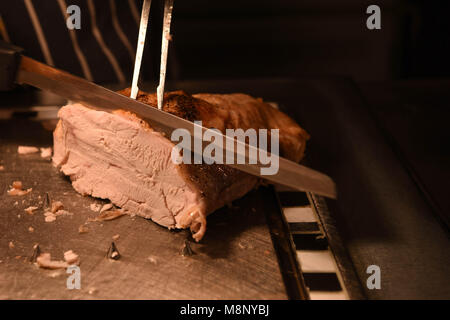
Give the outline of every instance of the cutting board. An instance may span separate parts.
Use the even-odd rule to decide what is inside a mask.
[[[193,241],[188,231],[171,231],[141,217],[123,216],[112,221],[94,222],[87,221],[99,215],[90,209],[91,203],[103,204],[107,201],[77,194],[72,187],[70,180],[53,167],[50,160],[41,158],[39,154],[19,155],[16,148],[20,145],[47,147],[52,145],[52,124],[22,119],[0,121],[0,164],[5,167],[0,173],[0,299],[288,299],[264,212],[275,204],[267,205],[267,190],[261,189],[252,192],[229,207],[221,209],[209,216],[206,235],[200,243]],[[80,256],[81,289],[67,289],[67,280],[70,275],[63,270],[48,270],[37,267],[30,259],[35,244],[39,244],[41,252],[49,252],[54,260],[63,260],[63,253],[71,249]],[[43,206],[47,192],[50,200],[61,201],[72,215],[59,216],[54,222],[45,222]],[[12,181],[21,180],[25,188],[33,188],[32,192],[24,196],[10,196],[6,193]],[[121,256],[118,261],[107,258],[107,252],[116,234],[120,237],[114,241]],[[182,255],[186,240],[193,251],[192,255]],[[40,207],[31,216],[24,209],[30,206]],[[80,225],[86,225],[88,233],[79,233]]]

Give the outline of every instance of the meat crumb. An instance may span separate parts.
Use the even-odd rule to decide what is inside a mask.
[[[58,269],[67,268],[69,264],[65,261],[53,261],[52,262],[50,253],[42,253],[37,257],[36,261],[37,265],[42,268],[53,269]]]
[[[39,207],[31,206],[23,210],[28,214],[31,215],[33,215],[33,211],[37,210],[38,208]]]
[[[90,210],[95,212],[99,212],[101,209],[102,208],[100,204],[94,203],[93,202],[90,206]]]
[[[157,261],[155,257],[151,256],[149,258],[148,256],[148,261],[151,262],[151,263],[156,265],[157,263]]]
[[[28,154],[35,153],[39,152],[39,149],[37,147],[29,146],[19,146],[18,149],[18,153],[21,154]]]
[[[51,207],[51,211],[52,213],[56,213],[58,211],[63,209],[64,207],[62,202],[60,201],[53,201]]]
[[[74,214],[66,210],[59,210],[54,213],[55,216],[68,215],[72,215]]]
[[[12,249],[16,246],[14,244],[11,240],[9,243],[9,248]]]
[[[79,264],[79,255],[75,253],[71,250],[64,252],[64,258],[67,263],[71,265],[74,264]]]
[[[88,227],[84,225],[80,225],[78,231],[80,234],[85,233],[87,233],[89,231]]]
[[[26,190],[21,190],[13,189],[7,192],[9,193],[7,194],[11,195],[15,195],[22,196],[27,194],[31,192],[32,190],[32,188],[30,188]],[[9,192],[11,191],[11,193]]]
[[[47,147],[49,148],[40,148],[40,156],[43,158],[47,158],[51,157],[52,153],[52,147]]]
[[[23,186],[21,181],[13,181],[11,189],[7,191],[7,194],[11,196],[20,196],[25,195],[32,191],[32,188],[30,188],[26,190],[22,190]]]
[[[49,274],[47,275],[51,278],[56,278],[61,276],[65,273],[61,270],[63,269],[58,269],[60,270],[57,270],[53,272],[52,272]]]
[[[34,232],[34,228],[30,226],[28,229],[29,232]]]
[[[98,290],[95,288],[90,288],[88,292],[88,294],[92,295],[96,293],[97,293]]]
[[[13,181],[12,186],[12,188],[17,189],[22,189],[22,182],[20,181]]]
[[[102,212],[110,210],[113,206],[110,202],[109,204],[107,204],[103,205],[103,206],[100,211],[101,214]]]
[[[106,221],[113,220],[122,216],[126,214],[122,211],[124,210],[113,210],[111,211],[107,211],[102,213],[94,219],[88,219],[88,221]]]
[[[49,214],[45,216],[45,222],[52,222],[56,220],[56,216],[52,213],[51,212],[47,212],[43,215],[47,214]]]
[[[5,169],[3,165],[0,165],[0,171],[4,171],[4,169]]]
[[[50,211],[48,211],[44,212],[45,220],[45,222],[51,222],[55,221],[58,216],[67,215],[72,215],[74,214],[66,210],[63,210],[64,207],[61,201],[53,201],[51,207]]]

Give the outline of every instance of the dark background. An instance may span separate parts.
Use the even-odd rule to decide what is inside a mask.
[[[301,0],[247,0],[235,1],[175,0],[172,25],[173,40],[169,52],[168,80],[217,78],[257,78],[320,76],[349,76],[358,81],[371,81],[448,76],[450,72],[449,18],[450,2],[442,0]],[[32,2],[44,33],[56,67],[81,76],[81,69],[72,47],[65,21],[56,0],[36,0]],[[25,49],[26,54],[40,61],[45,61],[23,0],[15,1],[0,1],[0,13],[5,23],[11,42]],[[67,0],[66,5],[75,4],[81,8],[81,29],[76,31],[80,47],[84,53],[93,72],[95,81],[101,83],[118,82],[111,67],[92,34],[90,16],[87,0]],[[134,62],[113,28],[111,0],[94,0],[97,24],[106,44],[117,59],[128,81],[131,77]],[[143,63],[143,80],[158,81],[161,42],[163,7],[163,0],[152,0],[151,17]],[[142,6],[143,0],[112,0],[117,10],[119,23],[134,49],[137,41],[138,23],[133,17],[129,1],[135,2],[138,12]],[[367,6],[375,4],[381,7],[382,30],[367,30]]]
[[[219,1],[195,0],[191,1],[175,1],[174,16],[172,31],[174,38],[170,53],[170,76],[176,78],[219,78],[293,76],[348,75],[357,80],[382,80],[448,76],[450,72],[449,62],[450,50],[449,36],[450,24],[448,17],[450,10],[450,1],[398,0],[366,1],[362,0],[311,0],[297,1],[285,0],[273,1],[265,0]],[[379,4],[382,14],[382,30],[368,30],[366,26],[366,9],[371,4]],[[151,41],[158,42],[161,33],[156,27],[161,24],[154,24]],[[153,46],[152,56],[156,57],[156,65],[159,60],[158,46]],[[153,10],[154,22],[160,15],[157,10]],[[161,5],[159,1],[154,1],[152,10]]]

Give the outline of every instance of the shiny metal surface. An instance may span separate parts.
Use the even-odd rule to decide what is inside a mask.
[[[162,110],[164,90],[167,65],[167,59],[169,42],[170,36],[171,38],[170,31],[170,27],[172,18],[173,4],[174,0],[165,0],[164,11],[163,31],[162,38],[161,56],[160,71],[160,75],[159,84],[157,88],[157,93],[158,109]]]
[[[138,85],[139,76],[140,72],[142,57],[143,54],[149,17],[151,4],[151,0],[145,0],[143,4],[139,32],[135,62],[133,76],[131,91],[131,98],[136,99],[137,94],[139,90]]]

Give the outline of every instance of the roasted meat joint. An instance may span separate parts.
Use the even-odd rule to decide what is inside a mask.
[[[195,240],[200,240],[205,235],[207,215],[241,197],[260,184],[259,178],[222,164],[174,164],[171,158],[174,143],[162,133],[154,130],[149,124],[134,114],[123,110],[117,110],[111,113],[95,110],[81,104],[77,103],[64,106],[58,113],[59,121],[54,133],[54,149],[53,164],[59,167],[64,174],[69,176],[76,191],[82,194],[109,200],[118,207],[129,213],[141,216],[169,228],[191,228]],[[280,154],[297,163],[303,156],[308,134],[289,117],[261,100],[242,94],[198,94],[193,96],[181,91],[165,93],[163,110],[188,120],[201,120],[204,126],[221,130],[230,129],[280,129]],[[139,92],[136,99],[156,109],[157,105],[156,95]],[[119,92],[127,97],[130,93],[130,88]]]

